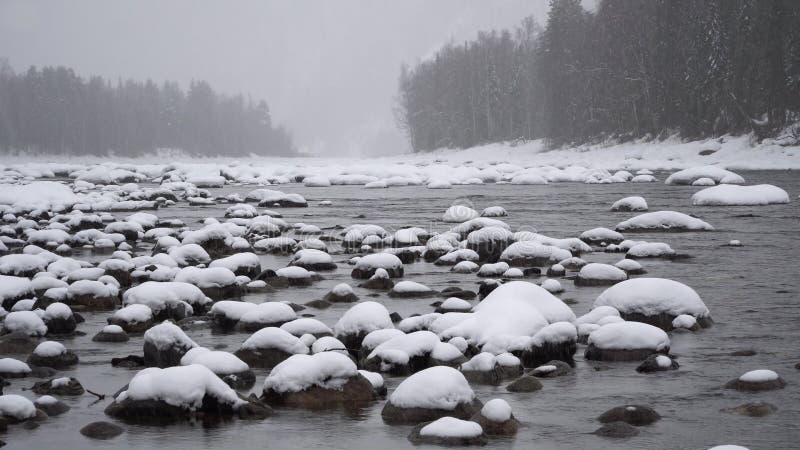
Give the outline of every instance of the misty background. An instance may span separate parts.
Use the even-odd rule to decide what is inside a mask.
[[[15,70],[22,73],[30,66],[61,65],[73,68],[79,76],[99,75],[109,79],[152,80],[159,84],[171,79],[187,90],[191,80],[207,80],[217,92],[232,95],[242,93],[268,102],[273,121],[289,129],[296,146],[306,154],[375,155],[409,151],[408,139],[397,129],[392,112],[401,62],[413,64],[432,55],[446,42],[473,39],[479,30],[510,28],[530,14],[543,24],[548,10],[548,0],[427,0],[247,1],[233,3],[200,0],[112,2],[102,0],[62,1],[1,0],[0,5],[0,57],[6,57]]]

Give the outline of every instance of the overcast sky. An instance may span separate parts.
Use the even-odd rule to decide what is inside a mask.
[[[299,147],[316,154],[370,154],[393,153],[408,149],[404,138],[396,129],[391,111],[400,65],[432,54],[438,47],[453,37],[457,41],[473,38],[478,30],[513,27],[524,17],[532,14],[544,23],[548,0],[258,0],[249,1],[159,0],[113,1],[103,0],[0,0],[0,57],[6,57],[19,72],[31,65],[66,65],[81,75],[179,81],[184,90],[191,79],[206,79],[218,92],[247,94],[268,100],[275,121],[288,127]]]

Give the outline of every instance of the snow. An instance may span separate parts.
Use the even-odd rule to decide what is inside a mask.
[[[307,354],[309,349],[301,340],[288,332],[282,329],[274,327],[268,327],[255,332],[243,342],[241,348],[247,350],[270,349],[277,349],[292,354]]]
[[[713,231],[714,229],[711,225],[701,220],[679,212],[671,211],[658,211],[656,212],[645,213],[619,223],[615,227],[617,231],[623,231],[631,229],[647,229],[656,230],[683,229],[697,231]]]
[[[676,185],[681,184],[686,185],[691,184],[698,179],[703,178],[707,178],[711,179],[717,183],[736,184],[744,184],[745,180],[742,177],[735,173],[716,166],[701,166],[688,168],[672,174],[664,182],[669,185]]]
[[[339,283],[330,290],[334,295],[342,297],[353,293],[353,289],[349,284],[345,283]]]
[[[386,328],[384,329],[378,329],[367,334],[361,342],[362,348],[370,350],[387,341],[396,337],[406,335],[403,331],[393,328]]]
[[[658,257],[671,256],[677,254],[667,243],[662,243],[640,242],[630,247],[626,254],[629,257],[639,258]]]
[[[28,295],[33,295],[33,288],[31,280],[27,278],[14,276],[0,275],[0,305],[6,300]]]
[[[434,366],[413,374],[401,382],[389,397],[388,401],[395,406],[402,408],[419,408],[453,410],[460,404],[473,402],[475,395],[462,373],[455,369],[447,366]]]
[[[224,314],[230,319],[238,319],[241,323],[248,324],[272,324],[288,322],[297,319],[297,314],[289,305],[281,302],[266,302],[256,305],[243,302],[231,302],[234,303],[244,303],[251,306],[244,306],[226,305]],[[212,305],[212,312],[219,302]]]
[[[433,436],[443,438],[471,438],[479,436],[484,433],[481,425],[475,422],[458,419],[453,417],[446,416],[436,420],[421,428],[420,433],[421,436]]]
[[[24,299],[16,302],[11,308],[11,312],[22,311],[31,311],[36,301],[32,299]]]
[[[481,410],[481,415],[493,422],[504,422],[511,419],[512,414],[512,410],[509,404],[505,400],[497,398],[499,399],[493,399],[486,402]]]
[[[622,270],[614,266],[608,264],[594,263],[588,263],[580,269],[578,276],[584,279],[593,280],[598,280],[619,281],[627,279],[627,274]]]
[[[431,358],[440,361],[452,361],[456,359],[464,356],[462,351],[454,345],[450,343],[438,342],[434,347],[430,354]]]
[[[472,261],[461,261],[452,267],[451,271],[455,273],[469,273],[476,272],[479,268],[478,264]]]
[[[402,261],[395,255],[388,253],[376,253],[363,256],[356,263],[355,268],[363,270],[369,270],[379,268],[387,270],[395,269],[403,267]]]
[[[638,262],[632,259],[624,258],[613,265],[618,268],[627,272],[642,270],[642,265]]]
[[[461,365],[461,371],[474,371],[487,372],[493,370],[497,364],[496,357],[491,353],[483,352],[474,356],[468,361]]]
[[[349,357],[337,352],[322,352],[311,355],[298,354],[293,355],[274,367],[264,382],[264,389],[281,393],[302,391],[316,385],[326,389],[341,389],[348,379],[359,374],[356,365]]]
[[[0,184],[0,204],[5,204],[20,208],[22,210],[29,211],[38,209],[58,211],[63,210],[79,202],[79,197],[67,186],[58,182],[44,181],[39,181],[24,185]]]
[[[111,334],[120,334],[124,333],[124,331],[120,326],[116,325],[107,325],[102,328],[102,333]]]
[[[0,373],[19,374],[27,374],[31,372],[30,366],[24,362],[11,358],[0,358]]]
[[[567,305],[544,289],[532,283],[521,281],[512,281],[498,287],[473,308],[474,313],[459,323],[443,331],[441,335],[446,339],[457,336],[462,336],[470,342],[480,346],[486,343],[494,336],[503,335],[530,337],[551,323],[564,321],[571,322],[575,321],[575,315]]]
[[[41,357],[55,357],[66,353],[67,351],[63,344],[53,341],[44,341],[36,346],[32,353]]]
[[[26,398],[19,395],[11,394],[4,395],[0,395],[0,416],[12,417],[20,421],[32,418],[36,416],[36,408],[33,402]]]
[[[358,370],[358,372],[368,380],[372,384],[373,388],[378,389],[384,386],[385,383],[383,377],[380,373],[373,372],[365,370]]]
[[[393,289],[394,292],[401,293],[424,293],[431,292],[431,288],[419,283],[411,281],[401,281],[396,283]]]
[[[636,278],[621,282],[607,289],[597,297],[593,307],[610,306],[623,313],[638,313],[649,316],[665,313],[677,316],[683,314],[691,315],[698,319],[709,315],[709,310],[695,291],[684,284],[670,279],[654,278]]]
[[[500,259],[504,261],[513,261],[520,258],[529,259],[544,259],[550,263],[555,263],[568,258],[572,257],[572,253],[567,250],[533,241],[525,240],[526,241],[515,242],[508,246],[500,255]]]
[[[180,282],[163,282],[149,281],[128,289],[123,295],[123,302],[125,305],[134,304],[143,304],[149,306],[154,312],[158,313],[169,306],[184,302],[188,304],[197,306],[204,305],[211,303],[211,299],[205,296],[202,291],[198,287],[191,284]]]
[[[373,349],[366,359],[371,359],[377,357],[384,361],[389,361],[395,363],[403,364],[407,363],[410,357],[422,355],[430,353],[440,341],[437,335],[429,331],[418,331],[408,334],[399,335],[380,344]]]
[[[209,268],[215,268],[220,267],[225,268],[233,272],[240,268],[249,268],[253,267],[260,268],[260,262],[259,258],[255,253],[249,252],[243,252],[215,260],[209,264]]]
[[[189,267],[185,267],[175,275],[174,282],[187,283],[198,287],[202,289],[207,288],[224,287],[236,284],[236,275],[230,269],[223,267],[211,267],[207,268]]]
[[[479,217],[480,215],[477,211],[467,206],[461,205],[454,205],[447,209],[442,218],[443,222],[458,223],[465,222]]]
[[[624,236],[620,233],[609,229],[600,227],[582,232],[579,238],[586,241],[587,240],[593,242],[600,242],[604,241],[609,242],[616,242],[624,240]]]
[[[739,377],[739,381],[751,383],[761,383],[776,380],[780,377],[776,372],[766,369],[760,369],[747,372]]]
[[[326,334],[332,334],[332,330],[326,325],[317,319],[303,317],[284,323],[280,328],[296,336],[300,336],[304,334],[311,334],[315,335]]]
[[[20,332],[30,336],[44,336],[47,332],[47,328],[42,319],[34,311],[15,311],[7,314],[3,322],[3,326],[7,333]]]
[[[712,187],[696,192],[692,197],[692,205],[698,205],[731,206],[748,206],[789,203],[789,196],[787,192],[779,187],[767,184],[744,186],[734,185],[721,185]]]
[[[489,277],[494,277],[503,275],[509,268],[508,263],[504,262],[500,262],[492,264],[489,263],[481,265],[477,273],[478,276]]]
[[[451,297],[444,300],[440,306],[441,309],[452,310],[465,311],[469,311],[472,307],[471,303],[467,301],[460,298],[455,297]]]
[[[193,410],[200,408],[206,395],[216,398],[219,402],[237,407],[245,403],[232,389],[209,369],[201,365],[193,364],[192,365],[171,367],[163,369],[157,368],[148,368],[140,371],[131,380],[126,391],[122,392],[116,397],[116,401],[121,401],[127,398],[134,400],[159,400],[173,406]]]
[[[206,367],[216,374],[220,375],[224,375],[240,373],[249,370],[249,366],[234,355],[228,352],[211,350],[203,347],[194,347],[187,352],[181,359],[181,365],[186,366],[193,364],[198,364]]]
[[[599,348],[609,350],[621,350],[650,349],[656,351],[660,351],[669,347],[670,343],[669,337],[664,331],[657,327],[645,323],[624,321],[605,325],[592,332],[588,338],[588,344],[592,344]]]
[[[385,306],[377,302],[371,301],[366,301],[354,305],[344,313],[334,326],[333,330],[336,336],[361,333],[371,333],[376,330],[394,328],[388,311]]]
[[[331,336],[324,336],[312,342],[311,349],[311,353],[314,354],[327,351],[337,351],[343,354],[347,354],[347,349],[343,343],[337,339]]]
[[[547,279],[542,282],[541,287],[551,293],[559,293],[564,291],[564,289],[559,281],[554,279]]]
[[[120,320],[127,323],[131,323],[135,322],[142,323],[150,321],[153,316],[153,312],[151,308],[143,304],[131,304],[116,311],[112,314],[112,318]]]
[[[716,184],[715,180],[706,177],[702,177],[697,179],[690,184],[693,186],[715,186]]]
[[[148,329],[144,334],[144,341],[152,343],[158,350],[165,350],[173,346],[178,346],[186,348],[194,348],[198,345],[186,335],[180,327],[168,321],[165,321]]]
[[[693,316],[685,314],[681,314],[676,317],[672,322],[673,328],[677,328],[690,329],[697,324],[697,320]]]
[[[333,259],[327,252],[315,249],[300,249],[292,257],[289,262],[290,265],[299,265],[322,264],[329,264],[333,263]]]
[[[0,273],[8,275],[19,275],[27,272],[34,271],[39,272],[44,271],[48,264],[48,262],[43,258],[37,255],[25,254],[12,254],[10,255],[0,256]]]
[[[577,318],[576,321],[577,324],[596,324],[597,322],[605,317],[620,317],[620,313],[616,308],[609,306],[596,306],[589,312],[584,315]]]
[[[70,307],[63,303],[58,302],[54,302],[46,307],[44,315],[44,319],[69,319],[73,315],[72,311]]]

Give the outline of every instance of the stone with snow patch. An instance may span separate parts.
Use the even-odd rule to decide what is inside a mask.
[[[621,421],[636,426],[648,425],[660,420],[661,416],[651,407],[644,405],[623,405],[608,410],[598,417],[598,421],[602,423],[611,423]]]
[[[619,322],[603,325],[588,336],[588,346],[585,352],[585,358],[592,360],[615,361],[626,361],[643,360],[655,353],[669,354],[670,340],[666,333],[660,328],[642,322]]]
[[[442,218],[443,222],[456,223],[462,223],[479,217],[479,213],[470,207],[463,205],[453,205],[447,209]]]
[[[180,364],[184,366],[194,364],[198,364],[206,367],[219,377],[227,384],[235,389],[248,389],[255,384],[255,375],[247,364],[234,355],[230,353],[222,351],[211,350],[204,347],[194,347],[187,352],[181,359]]]
[[[758,369],[747,372],[739,377],[730,381],[724,385],[726,389],[733,389],[741,391],[752,392],[782,389],[786,386],[786,382],[774,371],[766,369]]]
[[[497,206],[491,206],[483,209],[480,215],[482,217],[503,217],[507,216],[507,212],[503,207]]]
[[[434,366],[416,373],[403,380],[390,396],[381,413],[384,422],[391,424],[414,424],[434,420],[448,416],[464,419],[468,419],[481,409],[482,404],[477,398],[462,373],[453,368],[444,366]]]
[[[464,299],[454,297],[450,297],[445,300],[438,306],[436,308],[435,312],[439,313],[458,312],[469,312],[472,308],[472,304]]]
[[[394,327],[387,309],[382,304],[372,301],[368,301],[355,304],[348,311],[344,313],[334,326],[334,335],[344,343],[348,349],[357,352],[362,346],[362,342],[367,335],[377,330],[388,329],[393,329]]]
[[[438,295],[438,292],[422,284],[411,281],[400,281],[395,284],[388,294],[390,297],[403,298],[423,298]]]
[[[166,367],[179,365],[182,357],[191,349],[198,346],[178,326],[170,322],[165,321],[148,329],[144,335],[143,351],[145,364],[150,367]]]
[[[264,389],[261,397],[267,404],[315,409],[341,406],[348,407],[363,406],[377,397],[371,382],[358,371],[356,365],[348,356],[335,352],[321,352],[312,355],[298,354],[290,357],[274,367],[264,382]]]
[[[674,232],[697,231],[713,231],[714,227],[704,221],[676,211],[656,211],[642,214],[621,222],[616,225],[615,230],[620,231],[642,232],[651,231],[669,231]]]
[[[235,353],[236,356],[245,362],[251,367],[266,368],[271,368],[295,354],[308,354],[309,350],[308,346],[302,342],[299,338],[282,329],[274,327],[269,327],[258,330],[247,339]]]
[[[720,206],[752,206],[789,203],[789,196],[787,192],[779,187],[767,184],[744,186],[732,185],[721,185],[701,190],[692,195],[692,205]]]
[[[32,419],[37,416],[35,404],[23,396],[12,394],[7,394],[5,395],[0,395],[0,418],[13,424]]]
[[[130,339],[128,335],[122,327],[115,325],[107,325],[99,332],[94,336],[93,335],[92,341],[97,342],[126,342]]]
[[[620,260],[613,266],[624,271],[629,275],[638,275],[646,273],[646,271],[639,262],[632,259],[626,259],[628,258]]]
[[[646,200],[640,196],[633,196],[629,197],[626,197],[616,201],[612,204],[611,211],[648,211],[648,206]]]
[[[305,317],[301,317],[285,323],[279,327],[280,328],[296,336],[301,336],[306,334],[310,334],[317,338],[324,336],[330,336],[334,333],[327,325],[316,319]]]
[[[361,279],[367,279],[373,276],[378,269],[382,269],[392,278],[403,277],[403,263],[397,256],[389,253],[377,253],[363,256],[356,263],[355,267],[351,273],[352,278]]]
[[[567,250],[533,241],[520,241],[512,244],[505,248],[500,255],[500,261],[506,262],[510,265],[520,267],[539,266],[539,267],[553,264],[573,256],[571,252]]]
[[[479,424],[487,435],[492,436],[512,436],[516,434],[520,424],[513,415],[510,405],[504,399],[495,398],[485,403],[480,412],[474,415],[471,420]]]
[[[607,228],[598,227],[598,228],[591,229],[583,232],[578,238],[589,244],[598,245],[602,245],[615,244],[623,241],[624,237],[621,233]]]
[[[34,386],[31,388],[32,392],[41,395],[78,396],[84,394],[85,390],[79,381],[73,377],[61,377],[44,381],[35,382]]]
[[[65,403],[50,395],[42,395],[34,401],[36,407],[44,412],[49,417],[54,417],[65,413],[69,411],[70,407]]]
[[[272,412],[267,406],[249,399],[242,398],[231,388],[209,369],[199,364],[165,368],[150,368],[139,371],[131,380],[126,389],[117,394],[113,402],[106,408],[105,413],[110,416],[127,422],[147,424],[167,424],[187,419],[217,417],[264,418]]]
[[[608,264],[594,263],[589,263],[581,268],[574,281],[576,286],[593,286],[610,285],[618,283],[628,278],[626,272],[614,266]]]
[[[44,341],[36,346],[36,347],[27,359],[29,365],[43,367],[48,367],[59,370],[63,370],[78,364],[78,356],[70,350],[66,349],[62,343],[52,341]]]
[[[445,416],[433,421],[420,424],[414,427],[408,436],[408,440],[415,445],[420,445],[424,444],[433,445],[462,447],[465,446],[484,446],[488,441],[486,435],[480,425],[474,421],[468,421],[449,416]]]
[[[674,280],[655,278],[637,278],[624,281],[607,289],[597,297],[594,303],[594,307],[603,306],[611,306],[618,310],[624,319],[648,323],[669,331],[673,329],[673,319],[682,314],[687,314],[693,316],[701,327],[708,327],[713,323],[708,309],[699,296],[692,288]]]
[[[73,333],[77,327],[77,322],[71,309],[65,303],[55,302],[47,306],[42,317],[48,329],[48,335],[57,334],[63,335]]]
[[[188,283],[178,282],[164,282],[148,281],[127,290],[123,295],[123,305],[140,304],[149,306],[153,311],[156,320],[163,320],[169,318],[175,320],[179,320],[193,314],[202,314],[212,302],[198,287]]]
[[[155,320],[152,309],[148,306],[143,304],[130,304],[114,312],[107,320],[108,324],[120,326],[125,332],[138,333],[142,333],[153,326]]]
[[[352,287],[346,283],[340,283],[333,287],[323,298],[324,301],[335,303],[350,303],[357,302],[358,298],[353,291]]]
[[[32,311],[15,311],[7,314],[3,321],[3,327],[6,333],[18,333],[33,337],[37,337],[44,336],[47,332],[47,326],[39,315]]]
[[[314,249],[303,249],[297,251],[292,257],[289,262],[289,266],[297,266],[305,269],[314,271],[325,270],[335,270],[337,266],[333,261],[332,257],[325,251]]]
[[[668,355],[660,354],[652,354],[636,368],[636,371],[640,373],[651,373],[663,371],[677,370],[679,367],[679,363],[674,359]]]
[[[709,178],[720,184],[744,184],[745,180],[739,175],[731,171],[715,166],[708,165],[689,168],[671,174],[664,182],[668,185],[689,185],[698,179],[703,178]]]

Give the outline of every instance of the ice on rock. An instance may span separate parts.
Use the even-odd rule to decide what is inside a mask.
[[[670,257],[675,255],[676,253],[668,244],[664,243],[644,242],[640,242],[630,247],[626,253],[626,258],[645,258]]]
[[[70,307],[63,303],[55,302],[47,306],[44,313],[43,319],[47,320],[62,319],[68,319],[72,317],[73,313]]]
[[[596,306],[589,312],[584,315],[577,318],[576,321],[577,324],[595,324],[602,319],[606,317],[620,317],[619,311],[615,308],[611,306]]]
[[[746,186],[730,185],[722,185],[704,189],[695,193],[692,197],[692,205],[698,205],[727,206],[750,206],[789,203],[789,196],[787,192],[779,187],[767,184]]]
[[[453,205],[447,209],[442,218],[443,222],[458,223],[465,222],[480,217],[479,213],[470,207],[463,205]]]
[[[149,306],[142,304],[131,304],[114,312],[111,317],[111,321],[120,321],[124,323],[149,323],[153,318],[153,311]]]
[[[432,179],[428,181],[426,187],[429,189],[451,189],[452,185],[449,181],[442,179]]]
[[[307,354],[309,349],[299,338],[282,329],[273,327],[269,327],[258,330],[254,333],[243,342],[241,348],[247,350],[274,349],[280,350],[290,354]]]
[[[324,336],[318,339],[315,339],[311,346],[311,353],[314,354],[322,352],[332,351],[341,353],[347,355],[348,353],[347,347],[342,342],[335,338],[331,336]]]
[[[711,225],[701,220],[679,212],[671,211],[658,211],[656,212],[645,213],[619,223],[615,227],[617,231],[712,231],[715,229]]]

